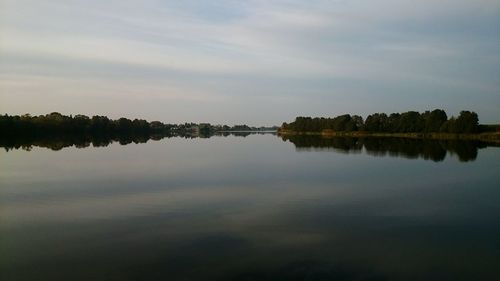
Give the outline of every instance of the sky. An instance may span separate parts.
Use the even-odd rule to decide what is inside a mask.
[[[168,123],[191,122],[208,122],[216,124],[278,125],[299,116],[334,116],[347,113],[365,116],[375,112],[423,111],[441,107],[454,116],[464,109],[478,112],[481,123],[500,123],[500,0],[418,0],[240,1],[78,0],[0,0],[0,114],[45,114],[56,111],[65,114],[105,115],[114,118],[123,117],[162,121]]]

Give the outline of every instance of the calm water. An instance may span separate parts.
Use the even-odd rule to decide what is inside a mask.
[[[293,139],[285,141],[274,135],[251,135],[247,137],[214,137],[207,139],[174,138],[122,146],[116,143],[105,147],[67,148],[57,151],[35,147],[31,150],[0,151],[0,277],[1,281],[18,280],[500,280],[500,148],[460,144],[446,144],[411,142]]]

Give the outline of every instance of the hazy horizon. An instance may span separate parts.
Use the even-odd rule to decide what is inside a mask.
[[[500,2],[491,0],[469,1],[326,1],[212,1],[208,2],[194,1],[171,2],[155,1],[66,1],[0,0],[0,114],[45,114],[56,111],[65,114],[105,115],[114,118],[123,117],[162,121],[167,123],[206,122],[217,124],[279,125],[298,116],[334,116],[346,113],[362,115],[378,112],[424,111],[440,108],[455,116],[463,109],[478,112],[481,123],[500,123]]]

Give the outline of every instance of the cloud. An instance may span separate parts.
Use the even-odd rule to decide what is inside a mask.
[[[359,110],[358,100],[342,94],[363,95],[368,99],[385,97],[386,88],[404,89],[406,85],[414,85],[407,93],[422,93],[414,96],[393,94],[393,98],[403,107],[409,107],[418,100],[432,101],[432,93],[455,91],[463,96],[466,89],[475,95],[478,108],[484,108],[489,119],[500,118],[487,107],[492,101],[500,103],[495,91],[499,85],[494,74],[500,74],[498,45],[500,41],[498,34],[500,7],[498,1],[404,1],[387,0],[373,1],[256,1],[236,2],[232,1],[167,3],[156,1],[85,1],[57,1],[45,2],[24,0],[20,1],[4,1],[0,19],[0,74],[28,80],[34,75],[79,80],[82,74],[88,83],[79,90],[91,92],[96,83],[106,77],[110,92],[102,95],[129,95],[120,88],[127,87],[148,92],[145,81],[169,94],[174,87],[186,98],[191,95],[207,100],[213,97],[233,97],[235,109],[231,114],[237,115],[239,105],[253,99],[277,97],[289,92],[290,99],[307,100],[312,93],[333,99],[341,98],[352,111]],[[71,95],[74,90],[61,81],[58,89]],[[0,87],[13,89],[14,85],[0,79]],[[372,84],[373,89],[360,91],[359,84]],[[278,119],[288,115],[284,111],[268,118]],[[314,112],[312,105],[304,107],[303,112]],[[327,88],[323,80],[333,81]],[[13,67],[21,62],[26,67]],[[380,111],[374,104],[372,111]],[[301,111],[297,102],[295,110]]]

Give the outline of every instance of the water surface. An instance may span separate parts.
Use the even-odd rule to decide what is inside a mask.
[[[282,139],[273,135],[251,135],[246,137],[174,138],[124,145],[113,143],[105,147],[67,148],[57,151],[38,147],[0,152],[0,280],[10,280],[499,280],[500,270],[500,148],[468,143],[446,143],[398,142],[393,140],[311,139]]]

